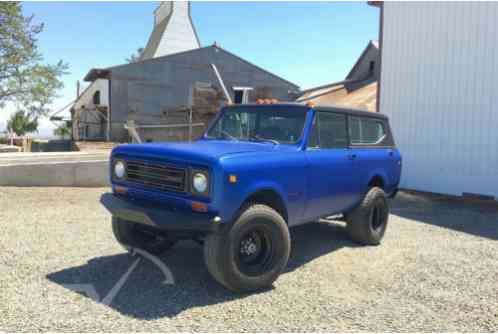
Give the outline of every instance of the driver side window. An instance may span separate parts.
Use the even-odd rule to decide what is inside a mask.
[[[347,130],[346,115],[328,112],[316,112],[308,142],[308,148],[312,149],[316,149],[320,148],[323,149],[344,148],[348,147],[348,137]]]

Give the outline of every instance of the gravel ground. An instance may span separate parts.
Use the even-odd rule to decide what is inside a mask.
[[[0,188],[0,331],[336,331],[498,331],[498,206],[401,193],[393,203],[389,227],[382,245],[378,247],[358,247],[349,241],[341,224],[315,223],[292,229],[293,250],[288,268],[270,290],[253,294],[237,294],[227,291],[211,279],[203,263],[202,248],[192,242],[181,242],[172,253],[161,257],[174,274],[175,285],[162,284],[165,278],[159,269],[148,260],[140,260],[123,287],[109,306],[68,288],[67,284],[93,284],[97,294],[103,298],[137,259],[127,255],[114,241],[110,227],[110,217],[99,203],[99,196],[107,189],[49,188]]]

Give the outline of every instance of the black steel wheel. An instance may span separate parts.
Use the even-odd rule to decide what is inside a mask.
[[[252,291],[268,287],[274,282],[286,267],[290,252],[290,238],[288,228],[283,218],[273,209],[265,205],[255,204],[248,206],[229,229],[219,234],[211,234],[207,236],[204,246],[205,261],[210,274],[220,283],[233,291]]]
[[[239,270],[244,274],[250,276],[257,276],[263,274],[271,268],[275,259],[275,246],[274,248],[271,232],[264,226],[258,226],[250,230],[244,235],[243,235],[238,243],[238,252],[236,256],[236,263]]]

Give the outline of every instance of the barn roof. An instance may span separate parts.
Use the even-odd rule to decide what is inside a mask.
[[[302,102],[311,100],[317,105],[330,105],[346,107],[357,108],[372,111],[376,111],[377,86],[377,82],[372,82],[354,90],[347,91],[349,90],[342,84],[310,92],[301,96],[298,100]]]
[[[371,111],[375,111],[376,107],[377,89],[377,81],[352,91],[342,96],[338,97],[329,102],[332,104],[340,106],[346,106],[350,107],[363,109]],[[325,95],[324,98],[320,103],[326,104],[329,103]]]
[[[118,68],[129,66],[135,66],[138,64],[166,61],[174,57],[200,52],[206,49],[212,48],[225,53],[231,56],[272,76],[275,78],[285,82],[290,85],[295,89],[298,90],[299,86],[289,81],[254,64],[224,49],[217,45],[212,45],[205,47],[181,52],[160,57],[153,58],[149,59],[141,60],[135,63],[126,64],[118,65],[102,69],[95,68],[90,70],[87,74],[84,79],[86,81],[93,81],[99,78],[104,78],[109,79],[112,75],[112,70]]]

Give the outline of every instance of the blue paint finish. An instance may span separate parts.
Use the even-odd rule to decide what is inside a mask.
[[[308,164],[307,171],[307,195],[306,216],[311,218],[314,217],[321,217],[339,212],[343,212],[345,208],[351,208],[360,198],[360,193],[364,189],[358,181],[358,176],[353,171],[353,167],[354,161],[350,159],[350,148],[339,149],[310,149],[306,150],[305,155]]]
[[[221,164],[226,172],[223,191],[229,204],[221,212],[222,215],[230,220],[247,198],[259,191],[264,190],[269,190],[273,191],[279,195],[286,207],[289,219],[289,224],[295,224],[301,222],[303,215],[305,200],[306,178],[306,160],[304,154],[297,145],[291,151],[287,148],[283,149],[278,149],[272,153],[261,154],[260,152],[256,152],[225,157],[221,159]],[[236,175],[238,180],[237,184],[232,184],[227,181],[230,174]],[[282,146],[280,145],[273,145],[276,147]]]
[[[303,106],[291,108],[303,108],[307,113],[301,138],[294,144],[276,144],[269,142],[257,142],[211,139],[205,136],[193,143],[160,143],[120,145],[112,151],[111,159],[138,160],[159,164],[190,168],[203,169],[209,172],[210,186],[209,197],[195,196],[189,191],[176,193],[171,191],[158,190],[145,186],[123,181],[112,180],[113,187],[120,184],[129,190],[125,197],[153,202],[168,210],[189,210],[193,202],[204,202],[208,208],[208,217],[219,216],[222,223],[230,223],[235,219],[239,209],[249,197],[261,191],[271,191],[281,199],[287,213],[289,225],[301,224],[327,215],[346,212],[358,204],[368,189],[369,183],[374,177],[381,178],[387,195],[397,190],[401,171],[401,155],[395,147],[366,147],[350,146],[345,148],[321,149],[306,148],[315,110]],[[246,106],[243,108],[285,108],[285,105]],[[236,175],[237,183],[229,183],[229,175]],[[210,220],[205,224],[213,224]]]
[[[364,190],[375,176],[379,176],[382,178],[384,185],[384,189],[387,194],[392,193],[397,187],[399,182],[401,170],[401,166],[398,162],[401,158],[398,150],[391,148],[367,148],[355,147],[350,150],[356,155],[356,159],[354,161],[354,174],[358,177],[358,181]]]

